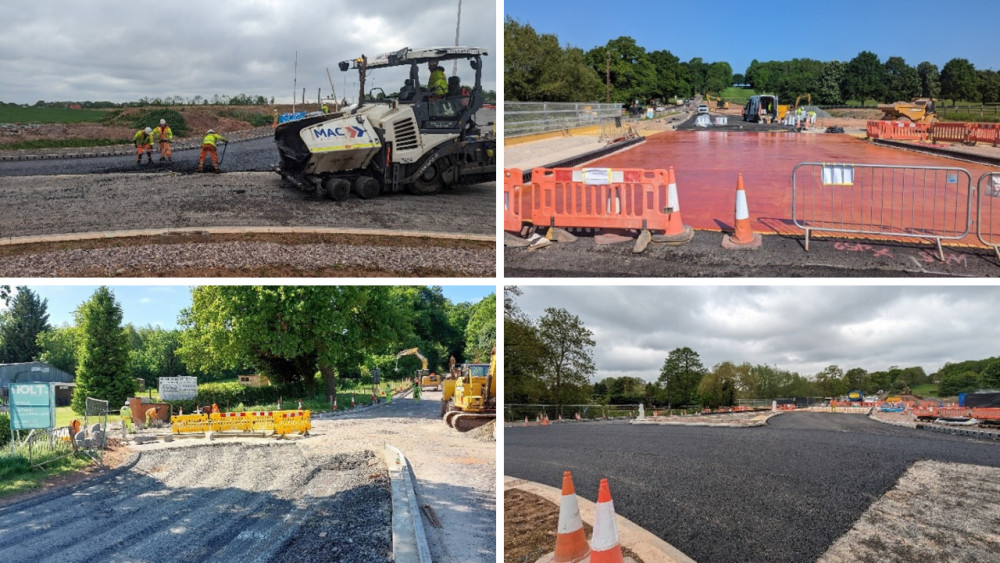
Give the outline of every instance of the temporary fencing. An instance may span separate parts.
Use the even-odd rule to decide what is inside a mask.
[[[307,433],[311,428],[311,413],[307,410],[296,410],[292,411],[272,411],[238,412],[184,415],[176,415],[172,417],[172,432],[176,434],[213,432],[261,432],[272,431],[278,435],[284,435],[292,433]]]
[[[523,215],[525,190],[530,190],[530,184],[526,185],[522,182],[523,175],[522,170],[518,168],[504,169],[504,230],[510,232],[520,232],[524,221]]]
[[[813,163],[798,163],[792,174],[792,212],[794,224],[806,232],[805,247],[808,251],[810,232],[815,231],[931,239],[937,242],[939,255],[943,261],[942,240],[960,240],[969,234],[972,216],[972,190],[970,174],[964,169],[948,167],[922,167],[856,164]]]
[[[584,169],[551,169],[535,168],[532,173],[532,194],[523,201],[529,211],[522,211],[522,218],[536,225],[563,227],[626,229],[643,229],[666,232],[673,209],[668,201],[668,178],[666,170],[588,168]]]
[[[970,144],[971,145],[981,142],[996,146],[1000,143],[1000,124],[990,123],[938,122],[931,124],[896,121],[868,121],[866,125],[867,136],[871,139],[917,141],[926,141]]]
[[[504,136],[509,137],[599,125],[610,120],[621,120],[623,116],[623,107],[619,104],[539,102],[505,102],[504,107]]]
[[[1000,259],[1000,173],[984,173],[977,182],[978,198],[977,227],[977,236],[982,243],[994,249]]]
[[[929,124],[893,121],[867,121],[867,136],[871,139],[896,140],[925,140],[929,137],[930,126]]]

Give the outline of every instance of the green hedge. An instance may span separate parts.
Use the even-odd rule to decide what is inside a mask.
[[[0,448],[6,446],[11,441],[10,418],[8,412],[0,412]]]
[[[158,126],[160,119],[164,119],[167,123],[176,137],[186,137],[189,133],[187,125],[182,115],[176,111],[170,109],[161,108],[146,110],[138,113],[131,118],[130,126],[137,130],[147,127],[154,128]]]

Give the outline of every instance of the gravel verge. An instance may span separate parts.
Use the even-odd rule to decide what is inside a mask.
[[[297,244],[251,241],[229,241],[215,243],[137,244],[113,247],[78,248],[20,253],[0,254],[0,276],[17,277],[145,277],[150,276],[183,277],[227,276],[244,277],[336,277],[375,276],[494,277],[496,269],[495,251],[492,245],[466,248],[415,241],[412,246],[343,243]]]
[[[895,486],[869,508],[849,532],[836,541],[820,559],[821,563],[856,561],[868,563],[884,562],[943,561],[994,562],[1000,550],[1000,538],[995,525],[1000,521],[1000,505],[995,501],[1000,495],[1000,468],[932,461],[920,461],[911,466]]]

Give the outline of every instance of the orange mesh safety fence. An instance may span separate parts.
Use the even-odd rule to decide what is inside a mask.
[[[930,129],[929,124],[924,124],[909,122],[885,121],[868,121],[866,129],[868,137],[872,139],[895,140],[926,140]]]

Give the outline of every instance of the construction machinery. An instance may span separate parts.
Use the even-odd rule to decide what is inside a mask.
[[[469,47],[431,47],[419,49],[405,48],[369,59],[365,56],[338,63],[341,71],[358,70],[360,86],[358,104],[353,108],[328,114],[316,113],[277,125],[274,135],[281,161],[274,169],[283,179],[283,186],[295,186],[338,201],[353,193],[365,199],[403,190],[417,194],[431,194],[449,187],[495,180],[495,139],[491,131],[482,131],[475,120],[476,113],[483,106],[482,57],[488,54],[485,49]],[[466,59],[476,74],[472,88],[462,86],[460,77],[449,78],[446,94],[430,89],[420,82],[420,65],[436,62],[444,68],[446,60]],[[366,79],[373,70],[408,66],[409,76],[398,93],[387,95],[380,87],[366,91]]]
[[[725,110],[729,109],[729,101],[725,100],[721,97],[715,97],[714,100],[716,103],[716,108],[718,109]],[[705,98],[707,103],[711,104],[713,97],[709,94],[705,94]]]
[[[421,361],[422,365],[421,369],[416,371],[416,377],[419,378],[420,389],[431,388],[435,390],[440,390],[441,383],[441,379],[439,375],[431,372],[428,368],[428,360],[420,353],[418,348],[414,348],[406,349],[401,351],[396,355],[397,363],[400,358],[410,355],[415,355]]]
[[[897,102],[890,104],[881,104],[876,107],[883,112],[883,120],[888,120],[911,121],[917,123],[932,123],[936,117],[935,104],[933,98],[917,98],[909,102]]]
[[[466,432],[495,420],[496,414],[496,349],[494,345],[489,364],[473,363],[454,368],[449,376],[444,380],[443,393],[441,401],[441,414],[447,425],[461,432]]]
[[[778,105],[778,111],[777,120],[780,121],[784,120],[785,116],[786,116],[788,111],[795,111],[800,107],[800,103],[803,97],[805,97],[807,101],[806,105],[811,105],[811,94],[804,94],[806,95],[801,95],[796,98],[794,105],[790,106],[786,104],[787,105]]]

